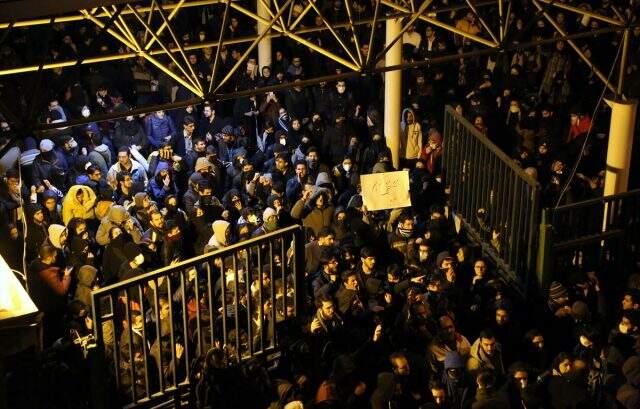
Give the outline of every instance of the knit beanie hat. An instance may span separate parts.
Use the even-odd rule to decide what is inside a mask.
[[[276,211],[272,208],[270,207],[268,207],[264,210],[263,215],[263,221],[267,221],[270,217],[274,216],[278,216],[277,215]]]
[[[48,152],[54,149],[54,142],[49,139],[44,139],[40,142],[39,147],[41,152]]]
[[[566,288],[559,282],[557,281],[553,281],[550,286],[549,291],[549,299],[557,303],[559,299],[568,297],[568,292]]]
[[[201,157],[196,160],[196,162],[194,168],[195,172],[198,172],[202,170],[208,170],[209,168],[213,168],[213,166],[209,160],[205,157]]]

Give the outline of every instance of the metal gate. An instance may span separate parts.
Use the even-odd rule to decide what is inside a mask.
[[[280,341],[279,327],[294,319],[302,311],[303,301],[301,287],[304,271],[304,238],[300,226],[292,226],[172,265],[98,290],[93,293],[93,313],[95,336],[112,370],[122,406],[152,406],[158,403],[171,401],[174,406],[180,406],[180,396],[188,389],[192,361],[213,348],[219,348],[229,361],[237,363],[256,357],[264,357],[277,352]]]
[[[451,107],[445,107],[443,168],[445,185],[449,191],[450,204],[455,215],[462,223],[462,227],[473,240],[481,245],[484,253],[490,257],[504,274],[519,290],[524,291],[528,283],[530,273],[534,272],[539,211],[540,189],[538,183],[528,175],[508,156]]]
[[[608,276],[610,284],[614,284],[616,280],[624,280],[628,274],[635,269],[634,261],[640,247],[640,189],[616,195],[603,197],[544,210],[540,230],[540,250],[538,258],[537,273],[542,287],[546,288],[551,280],[562,280],[565,275],[573,271],[597,271]]]

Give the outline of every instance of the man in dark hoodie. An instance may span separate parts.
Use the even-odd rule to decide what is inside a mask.
[[[463,359],[458,352],[453,351],[445,353],[444,367],[444,371],[442,375],[442,382],[446,385],[448,398],[452,409],[459,409],[468,408],[472,402],[474,391],[474,386],[473,381],[469,375],[465,372]]]
[[[124,247],[123,251],[126,261],[122,264],[118,273],[118,280],[123,281],[135,277],[144,273],[144,271],[141,267],[145,261],[144,255],[140,248],[135,243],[127,243]]]
[[[48,239],[47,225],[44,218],[44,213],[41,205],[34,203],[36,204],[31,204],[26,207],[27,226],[26,239],[26,254],[27,260],[34,260],[38,255],[41,245]]]

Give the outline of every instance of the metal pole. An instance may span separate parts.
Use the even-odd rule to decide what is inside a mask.
[[[225,30],[230,6],[231,0],[227,0],[226,2],[221,29],[220,28],[220,33],[217,47],[216,48],[216,52],[210,80],[209,85],[208,92],[211,93],[217,69],[220,53],[222,47],[224,35]]]
[[[161,35],[165,28],[169,27],[169,23],[175,16],[179,10],[184,4],[185,0],[180,0],[171,11],[167,19],[165,20],[156,33],[158,37]],[[150,49],[154,42],[154,38],[153,38],[145,45],[144,50],[147,51]],[[152,5],[150,13],[154,12],[153,11],[153,4],[157,2],[152,1]],[[159,11],[161,6],[159,3],[158,3],[156,5]]]
[[[361,66],[363,62],[360,46],[357,34],[354,27],[353,23],[351,7],[351,2],[346,0],[345,5],[347,11],[348,19],[352,33],[353,37],[354,44],[357,52],[359,64]],[[428,0],[426,0],[426,2],[431,2]]]
[[[365,65],[366,67],[369,63],[373,48],[373,41],[376,30],[376,28],[380,3],[380,0],[375,0],[375,7],[373,19],[371,25],[371,29],[369,39],[368,48],[368,52],[365,61]]]
[[[624,24],[623,22],[588,10],[585,10],[578,7],[572,6],[552,0],[537,0],[543,3],[551,5],[555,7],[590,17],[613,25],[622,27]]]
[[[470,0],[464,0],[476,16],[485,30],[486,30],[495,43],[499,43],[502,41],[503,37],[502,11],[502,0],[499,1],[499,7],[500,13],[499,11],[500,29],[500,42],[497,38],[491,29],[484,20]]]
[[[356,59],[352,53],[339,36],[331,26],[322,13],[315,4],[315,0],[310,0],[309,3],[314,9],[320,18],[322,19],[323,23],[332,34],[351,59],[356,66],[359,62]],[[360,64],[362,61],[360,57]]]
[[[626,75],[626,70],[628,55],[629,41],[630,31],[627,27],[623,34],[622,56],[621,57],[619,74],[618,78],[618,82],[616,95],[619,97],[623,95],[624,82]]]
[[[272,59],[272,55],[271,38],[266,36],[259,42],[258,49],[258,64],[260,68],[271,65]],[[269,8],[269,4],[270,0],[257,0],[257,12],[260,17],[267,19],[272,14]],[[258,36],[269,32],[267,25],[260,21],[257,22],[258,31]]]
[[[391,71],[384,74],[384,88],[385,92],[384,109],[384,135],[387,145],[391,151],[393,164],[396,169],[399,168],[400,160],[400,145],[401,132],[400,128],[402,103],[402,70]],[[401,35],[402,29],[402,23],[400,18],[386,21],[386,40],[388,44]],[[385,58],[385,67],[402,63],[402,45],[396,41],[396,42],[388,51]]]
[[[637,100],[630,100],[626,101],[605,99],[605,102],[612,108],[607,156],[604,190],[603,195],[605,196],[619,194],[627,191],[631,159],[631,155],[634,138],[634,133],[638,102]]]

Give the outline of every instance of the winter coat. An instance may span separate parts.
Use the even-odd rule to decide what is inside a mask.
[[[316,236],[317,236],[323,227],[329,227],[332,223],[334,211],[334,206],[328,203],[328,190],[324,188],[320,188],[316,187],[314,192],[306,205],[303,199],[297,201],[292,208],[290,213],[292,218],[297,219],[301,219],[304,227],[311,228]],[[315,205],[316,200],[320,194],[325,194],[325,206],[321,209],[317,208]]]
[[[135,120],[129,121],[124,120],[117,122],[113,138],[113,143],[116,150],[120,149],[122,147],[129,147],[133,145],[142,146],[143,150],[148,146],[148,142],[142,126],[141,126],[139,122]]]
[[[111,154],[107,145],[101,144],[88,153],[87,157],[90,163],[98,167],[101,171],[103,175],[106,175],[112,163]]]
[[[48,180],[53,185],[63,192],[66,188],[67,176],[64,168],[60,165],[54,152],[48,152],[37,155],[32,164],[32,184],[36,186],[44,186],[43,180]]]
[[[94,207],[96,200],[96,194],[91,188],[80,185],[74,185],[69,190],[63,200],[62,209],[62,218],[65,225],[67,225],[72,218],[91,219],[95,219]],[[83,203],[80,203],[76,197],[79,191],[82,191],[83,195]]]
[[[483,369],[490,369],[494,371],[498,377],[505,374],[505,371],[502,359],[500,344],[497,343],[492,357],[487,356],[481,348],[480,342],[480,338],[478,338],[471,347],[470,355],[467,361],[467,370],[474,376]]]
[[[133,159],[131,159],[132,165],[131,169],[129,171],[131,174],[134,183],[143,183],[146,187],[148,180],[147,174],[144,168],[140,163]],[[118,174],[126,170],[121,167],[120,162],[117,162],[110,167],[108,174],[108,178],[112,178],[115,181]]]
[[[160,148],[163,143],[167,141],[167,137],[175,137],[176,133],[176,129],[172,119],[166,115],[162,118],[158,118],[154,113],[145,118],[145,131],[149,142],[154,150]]]
[[[117,205],[111,207],[107,216],[102,219],[96,234],[96,242],[101,246],[105,246],[110,242],[109,231],[112,227],[118,226],[124,229],[125,222],[131,217],[124,207]],[[125,231],[133,238],[133,240],[136,244],[140,243],[142,239],[142,232],[138,221],[133,217],[133,229]]]
[[[419,159],[423,143],[423,136],[421,126],[416,117],[414,112],[408,108],[403,110],[402,115],[401,129],[402,133],[401,142],[400,156],[406,159]],[[407,123],[407,116],[409,112],[414,113],[414,122],[410,124]]]
[[[75,300],[79,300],[83,302],[90,310],[92,306],[92,300],[91,293],[94,282],[97,274],[97,270],[94,266],[90,265],[85,265],[80,267],[77,273],[77,279],[78,281],[74,297]]]
[[[162,170],[168,170],[170,172],[168,163],[164,161],[160,161],[156,167],[153,178],[151,178],[148,187],[148,191],[152,199],[157,203],[164,203],[165,198],[169,195],[177,195],[177,187],[172,175],[171,180],[168,186],[165,186],[163,181],[159,175]]]
[[[229,222],[222,220],[215,220],[212,225],[213,234],[210,239],[205,248],[204,253],[217,250],[228,246],[227,237],[227,231],[230,225]]]

